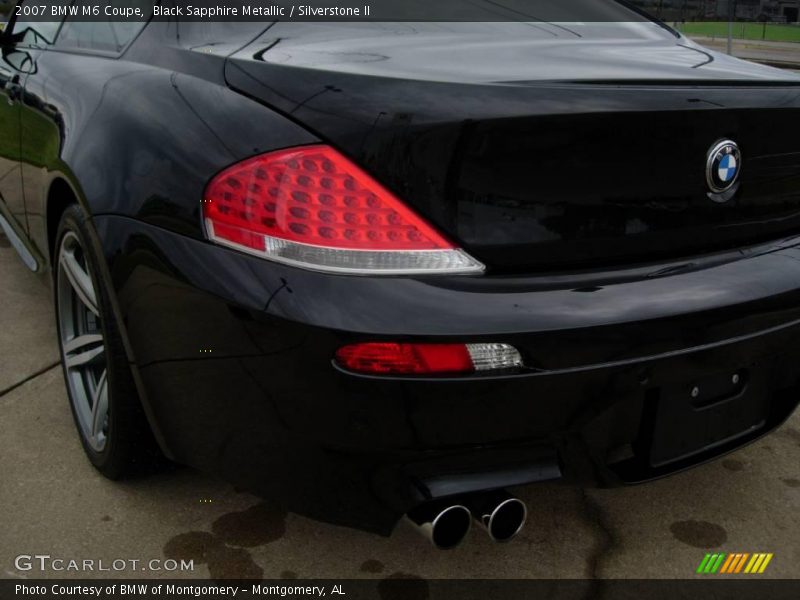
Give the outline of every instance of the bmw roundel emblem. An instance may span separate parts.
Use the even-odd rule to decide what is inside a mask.
[[[731,189],[738,182],[742,167],[741,151],[736,143],[730,140],[724,140],[714,145],[709,152],[707,162],[707,183],[713,193],[723,193]]]

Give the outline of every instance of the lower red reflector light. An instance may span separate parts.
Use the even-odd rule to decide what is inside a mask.
[[[476,370],[466,344],[420,344],[398,343],[362,343],[343,347],[336,352],[336,362],[342,367],[355,372],[369,374],[402,374],[406,375],[443,374],[470,374]]]

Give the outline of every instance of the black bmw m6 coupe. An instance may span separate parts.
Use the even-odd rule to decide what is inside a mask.
[[[27,266],[52,285],[66,386],[78,433],[91,463],[108,478],[119,478],[161,456],[214,473],[313,518],[387,535],[405,515],[444,548],[458,544],[476,519],[497,542],[512,539],[525,522],[526,505],[506,490],[547,480],[606,486],[645,482],[715,459],[763,436],[784,422],[800,402],[800,76],[711,52],[618,1],[597,0],[618,17],[604,23],[569,17],[557,22],[210,22],[173,18],[144,21],[46,21],[15,14],[3,32],[0,75],[0,224]]]

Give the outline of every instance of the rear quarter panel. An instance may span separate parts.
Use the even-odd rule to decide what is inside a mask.
[[[230,49],[219,48],[216,52],[187,49],[173,42],[166,24],[152,23],[123,57],[49,50],[39,56],[37,73],[28,78],[26,93],[27,144],[35,146],[34,158],[23,164],[26,202],[32,241],[47,256],[47,206],[49,189],[56,178],[67,180],[90,215],[113,214],[139,219],[197,238],[202,237],[200,203],[205,185],[216,172],[243,158],[278,148],[312,142],[316,139],[298,126],[265,107],[227,88],[223,78],[224,53]]]

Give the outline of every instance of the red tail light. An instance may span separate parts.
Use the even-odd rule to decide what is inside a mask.
[[[506,344],[427,344],[405,343],[362,343],[345,346],[336,352],[336,362],[346,369],[360,373],[382,375],[469,374],[474,372],[517,368],[522,366],[521,356],[515,348]]]
[[[422,273],[429,272],[474,273],[483,271],[483,266],[452,244],[402,202],[351,161],[329,146],[315,145],[278,151],[255,157],[226,169],[211,181],[205,192],[203,211],[208,235],[215,242],[277,261],[323,270],[356,273]]]
[[[389,343],[366,343],[343,347],[338,351],[336,356],[338,363],[349,370],[365,373],[388,374],[472,373],[474,368],[465,344],[411,344]]]

